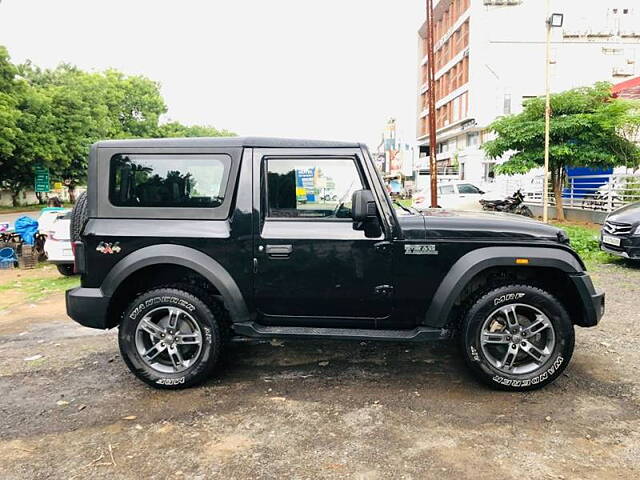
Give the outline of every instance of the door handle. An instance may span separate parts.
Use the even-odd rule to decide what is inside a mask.
[[[292,245],[266,245],[266,252],[268,256],[275,258],[287,258],[292,252]]]

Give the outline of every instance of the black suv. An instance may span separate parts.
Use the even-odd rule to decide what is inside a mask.
[[[72,220],[76,267],[82,275],[81,286],[66,293],[68,315],[85,326],[104,329],[119,327],[119,345],[125,363],[141,380],[159,388],[184,388],[201,382],[212,372],[227,341],[234,337],[425,341],[459,338],[467,364],[479,379],[498,389],[527,390],[541,387],[557,378],[570,361],[574,346],[574,326],[595,327],[604,312],[604,294],[596,292],[582,262],[561,230],[529,219],[497,213],[468,213],[433,210],[421,214],[394,208],[365,145],[354,143],[235,137],[217,138],[103,141],[93,146],[90,153],[88,194],[77,202]]]

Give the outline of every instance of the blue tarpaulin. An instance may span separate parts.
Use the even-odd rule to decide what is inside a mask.
[[[33,245],[35,242],[35,236],[38,231],[38,222],[35,220],[27,216],[23,216],[18,218],[15,222],[15,233],[19,234],[25,244],[29,245]]]

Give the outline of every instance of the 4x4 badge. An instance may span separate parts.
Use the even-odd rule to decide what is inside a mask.
[[[103,242],[101,241],[96,248],[96,252],[97,251],[104,254],[109,254],[120,253],[121,251],[121,247],[119,246],[119,242],[111,243]]]
[[[414,245],[405,245],[405,255],[438,255],[438,251],[435,244],[422,244],[418,245],[412,244]]]

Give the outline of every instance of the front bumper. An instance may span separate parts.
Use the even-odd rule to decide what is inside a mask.
[[[640,236],[636,235],[622,236],[617,236],[620,240],[620,246],[615,246],[602,242],[602,234],[600,240],[600,248],[605,252],[628,259],[636,260],[640,260]]]
[[[66,291],[65,295],[66,301],[66,308],[68,316],[82,325],[93,328],[104,329],[109,328],[108,315],[108,309],[111,298],[103,295],[101,289],[97,288],[86,288],[79,287]]]
[[[586,274],[572,275],[571,278],[579,294],[583,307],[584,314],[582,318],[576,320],[576,324],[583,327],[592,327],[597,325],[605,312],[605,294],[602,290],[597,291],[594,287],[590,277]]]

